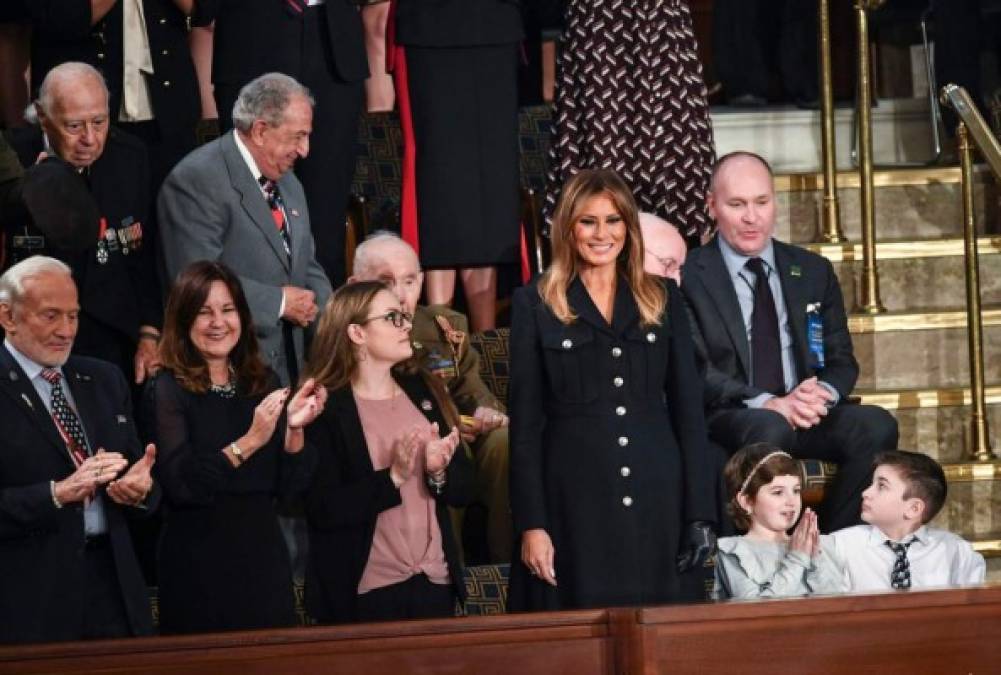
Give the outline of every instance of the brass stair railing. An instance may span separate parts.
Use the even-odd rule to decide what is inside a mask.
[[[980,291],[978,249],[974,209],[973,178],[973,147],[978,148],[992,170],[997,180],[1001,180],[1001,147],[964,88],[949,83],[941,89],[941,102],[951,107],[960,119],[957,129],[957,141],[961,167],[962,206],[963,206],[967,326],[970,369],[972,414],[970,426],[970,443],[968,449],[972,459],[983,462],[998,459],[991,447],[986,409],[985,392],[983,333]]]

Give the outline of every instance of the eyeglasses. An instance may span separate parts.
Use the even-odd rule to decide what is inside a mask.
[[[664,257],[656,255],[651,250],[646,250],[645,253],[655,259],[661,266],[663,270],[663,274],[666,276],[678,270],[680,266],[677,260],[672,257]]]
[[[356,323],[360,325],[364,325],[372,321],[380,319],[387,321],[397,328],[402,328],[406,324],[412,324],[413,318],[411,314],[400,310],[390,310],[384,314],[369,317]]]

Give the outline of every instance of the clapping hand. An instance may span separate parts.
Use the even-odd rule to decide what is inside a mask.
[[[812,559],[819,551],[819,530],[817,516],[810,508],[806,508],[803,513],[799,522],[793,532],[789,546],[790,550],[802,552]]]
[[[129,506],[138,506],[145,500],[153,485],[151,472],[156,456],[156,447],[152,443],[146,446],[144,456],[138,461],[120,478],[110,482],[107,488],[107,495],[118,504]]]
[[[397,488],[401,487],[412,474],[416,464],[417,454],[422,442],[420,432],[415,428],[405,433],[394,441],[393,448],[393,459],[390,468],[390,477]]]
[[[255,450],[266,444],[273,435],[278,421],[289,394],[289,388],[282,388],[274,391],[267,395],[255,409],[251,425],[245,437],[250,447],[242,447],[245,452]]]
[[[450,433],[444,437],[440,437],[437,423],[432,423],[429,435],[425,436],[424,450],[425,454],[425,470],[428,475],[436,475],[445,471],[460,441],[459,430],[454,426]]]
[[[56,482],[54,486],[54,494],[57,500],[63,505],[83,501],[93,496],[98,488],[114,480],[119,473],[128,466],[128,461],[118,452],[106,452],[102,449],[95,454],[85,459],[75,471],[64,480]]]
[[[288,404],[287,411],[287,425],[290,430],[299,430],[313,422],[323,411],[327,397],[327,392],[325,387],[316,383],[315,379],[310,378],[302,385]]]

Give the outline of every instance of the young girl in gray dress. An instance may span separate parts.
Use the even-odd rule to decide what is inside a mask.
[[[714,596],[718,599],[784,597],[845,592],[848,588],[843,566],[829,553],[833,548],[826,535],[820,536],[816,514],[809,507],[802,512],[800,468],[790,455],[771,444],[758,443],[743,448],[730,458],[724,469],[724,476],[729,494],[733,496],[727,506],[737,527],[747,531],[745,535],[721,538],[718,542]],[[789,535],[798,517],[800,521]]]

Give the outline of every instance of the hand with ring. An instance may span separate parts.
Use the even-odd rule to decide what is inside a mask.
[[[63,480],[55,482],[55,497],[63,505],[82,501],[93,496],[98,488],[107,484],[115,479],[118,474],[128,466],[128,462],[122,454],[117,452],[107,452],[102,449],[95,454],[85,459],[73,473]]]

